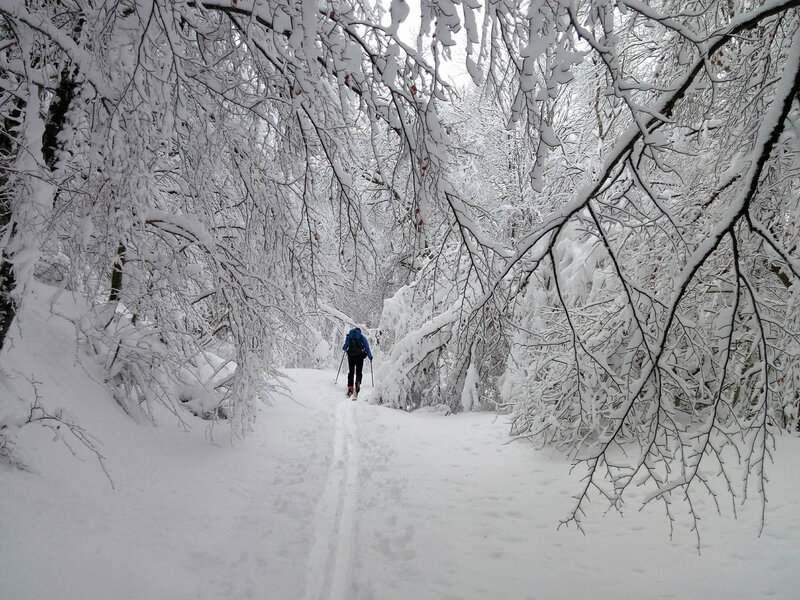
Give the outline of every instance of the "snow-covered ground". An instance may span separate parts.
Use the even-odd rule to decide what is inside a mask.
[[[701,504],[702,552],[698,556],[695,536],[680,522],[671,541],[663,510],[656,506],[638,511],[633,497],[623,518],[598,504],[584,522],[586,535],[556,525],[567,513],[580,483],[562,456],[508,440],[504,417],[483,413],[443,416],[430,412],[405,413],[369,404],[369,388],[357,403],[342,398],[343,386],[333,386],[334,372],[291,370],[293,399],[281,398],[262,411],[254,432],[244,440],[230,440],[217,428],[214,445],[207,440],[204,421],[192,419],[192,431],[181,431],[166,414],[157,427],[128,419],[98,383],[90,361],[76,352],[71,325],[57,317],[47,317],[42,305],[23,319],[23,339],[16,330],[12,352],[3,351],[3,393],[27,388],[22,375],[36,379],[44,407],[65,407],[80,424],[99,438],[114,490],[91,454],[76,446],[76,458],[50,432],[30,425],[21,431],[19,444],[30,471],[0,467],[0,597],[4,600],[214,599],[323,600],[631,598],[797,598],[800,594],[796,575],[800,549],[800,479],[800,446],[795,439],[780,439],[768,489],[769,505],[764,533],[758,538],[759,505],[745,506],[736,521],[728,514],[717,516],[708,502]],[[3,410],[15,400],[4,397]]]

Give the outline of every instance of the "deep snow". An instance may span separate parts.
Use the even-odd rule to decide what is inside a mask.
[[[261,412],[253,433],[244,440],[230,440],[219,427],[210,444],[204,422],[186,415],[192,431],[183,431],[169,414],[159,415],[159,426],[136,423],[124,415],[97,380],[101,373],[76,348],[71,324],[51,316],[41,301],[23,316],[11,350],[3,350],[0,411],[7,412],[30,387],[22,376],[36,379],[43,404],[49,408],[66,407],[80,424],[100,439],[113,490],[94,457],[79,447],[77,459],[47,431],[32,425],[21,430],[18,442],[30,471],[0,467],[0,597],[4,600],[213,599],[322,600],[632,598],[797,598],[796,564],[800,557],[799,444],[795,438],[780,438],[776,464],[770,467],[768,519],[762,536],[757,538],[760,506],[746,505],[736,520],[715,514],[709,501],[701,503],[702,552],[698,556],[694,534],[680,521],[671,541],[664,512],[657,505],[640,511],[632,497],[623,518],[597,502],[584,522],[586,534],[556,526],[567,513],[580,483],[562,456],[521,442],[508,443],[505,417],[482,413],[442,416],[433,412],[406,413],[369,404],[369,388],[358,403],[343,399],[343,385],[333,386],[333,371],[291,370],[293,398],[279,398]]]

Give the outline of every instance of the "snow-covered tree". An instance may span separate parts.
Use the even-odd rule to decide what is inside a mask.
[[[294,344],[298,330],[309,329],[301,318],[319,312],[353,276],[357,284],[382,277],[370,257],[379,242],[371,238],[365,195],[377,184],[391,200],[398,167],[409,177],[414,203],[426,195],[426,187],[413,176],[440,138],[433,97],[447,94],[434,65],[396,34],[409,9],[397,1],[386,14],[381,6],[344,5],[322,9],[306,2],[75,2],[3,2],[0,9],[9,38],[2,47],[4,141],[3,252],[3,332],[8,328],[37,264],[68,260],[64,284],[89,294],[98,304],[97,316],[77,324],[104,362],[120,403],[130,413],[146,412],[155,400],[175,410],[181,401],[201,415],[230,417],[246,428],[258,391],[280,363],[279,352]]]
[[[800,84],[797,2],[621,2],[563,2],[493,3],[484,8],[482,33],[476,37],[466,7],[463,19],[469,45],[479,44],[478,62],[467,62],[470,74],[487,85],[510,124],[524,134],[533,162],[529,188],[521,188],[515,205],[531,207],[524,232],[463,239],[463,251],[472,257],[484,254],[467,280],[438,278],[439,298],[459,289],[451,301],[427,306],[430,317],[403,339],[411,345],[396,355],[396,367],[407,365],[406,356],[430,357],[430,329],[440,336],[439,357],[454,349],[451,361],[436,363],[439,370],[465,371],[460,365],[476,359],[480,383],[494,385],[514,413],[514,435],[566,445],[588,468],[587,482],[570,520],[579,522],[585,500],[596,491],[617,507],[629,485],[648,482],[669,512],[672,499],[713,485],[702,467],[721,470],[728,489],[736,498],[762,493],[771,431],[796,415],[797,317],[793,302],[797,283],[797,95]],[[453,409],[464,395],[463,379],[444,373],[437,376],[456,385],[445,391]],[[424,381],[430,366],[426,358],[404,371],[405,382]],[[494,340],[499,329],[505,338],[484,355],[468,352],[475,340]],[[502,376],[488,366],[499,359],[506,363]],[[746,474],[745,485],[737,485],[739,464]],[[387,309],[392,316],[407,291]],[[468,208],[475,224],[480,213]]]
[[[631,483],[648,482],[669,510],[671,498],[711,485],[700,463],[720,468],[734,497],[762,491],[771,428],[797,418],[797,252],[798,90],[800,86],[800,1],[670,0],[421,1],[417,44],[407,41],[407,2],[265,0],[62,2],[3,0],[0,95],[2,188],[0,199],[0,337],[5,334],[36,270],[67,270],[62,284],[90,294],[99,310],[78,325],[106,365],[121,404],[133,414],[157,401],[177,410],[181,403],[206,416],[227,416],[246,427],[254,399],[292,347],[292,361],[332,353],[323,347],[352,321],[374,321],[385,296],[381,329],[388,353],[380,398],[403,407],[443,402],[456,411],[500,401],[514,412],[514,435],[566,446],[589,470],[572,517],[577,522],[589,493],[599,492],[616,506]],[[451,92],[446,73],[459,55],[477,88],[460,101]],[[740,454],[749,480],[737,488],[727,452]]]

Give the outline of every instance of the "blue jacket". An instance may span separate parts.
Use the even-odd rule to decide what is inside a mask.
[[[351,342],[355,339],[359,338],[362,342],[368,358],[372,360],[373,358],[368,341],[361,333],[360,328],[354,328],[347,334],[345,342],[342,348],[342,350],[346,352],[350,346]]]

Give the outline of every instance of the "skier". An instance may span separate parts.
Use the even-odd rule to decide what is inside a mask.
[[[347,382],[348,386],[347,397],[353,396],[353,400],[357,399],[362,379],[362,373],[364,358],[368,357],[371,362],[373,358],[367,339],[362,334],[360,328],[356,327],[348,332],[342,350],[347,352],[349,369]]]

